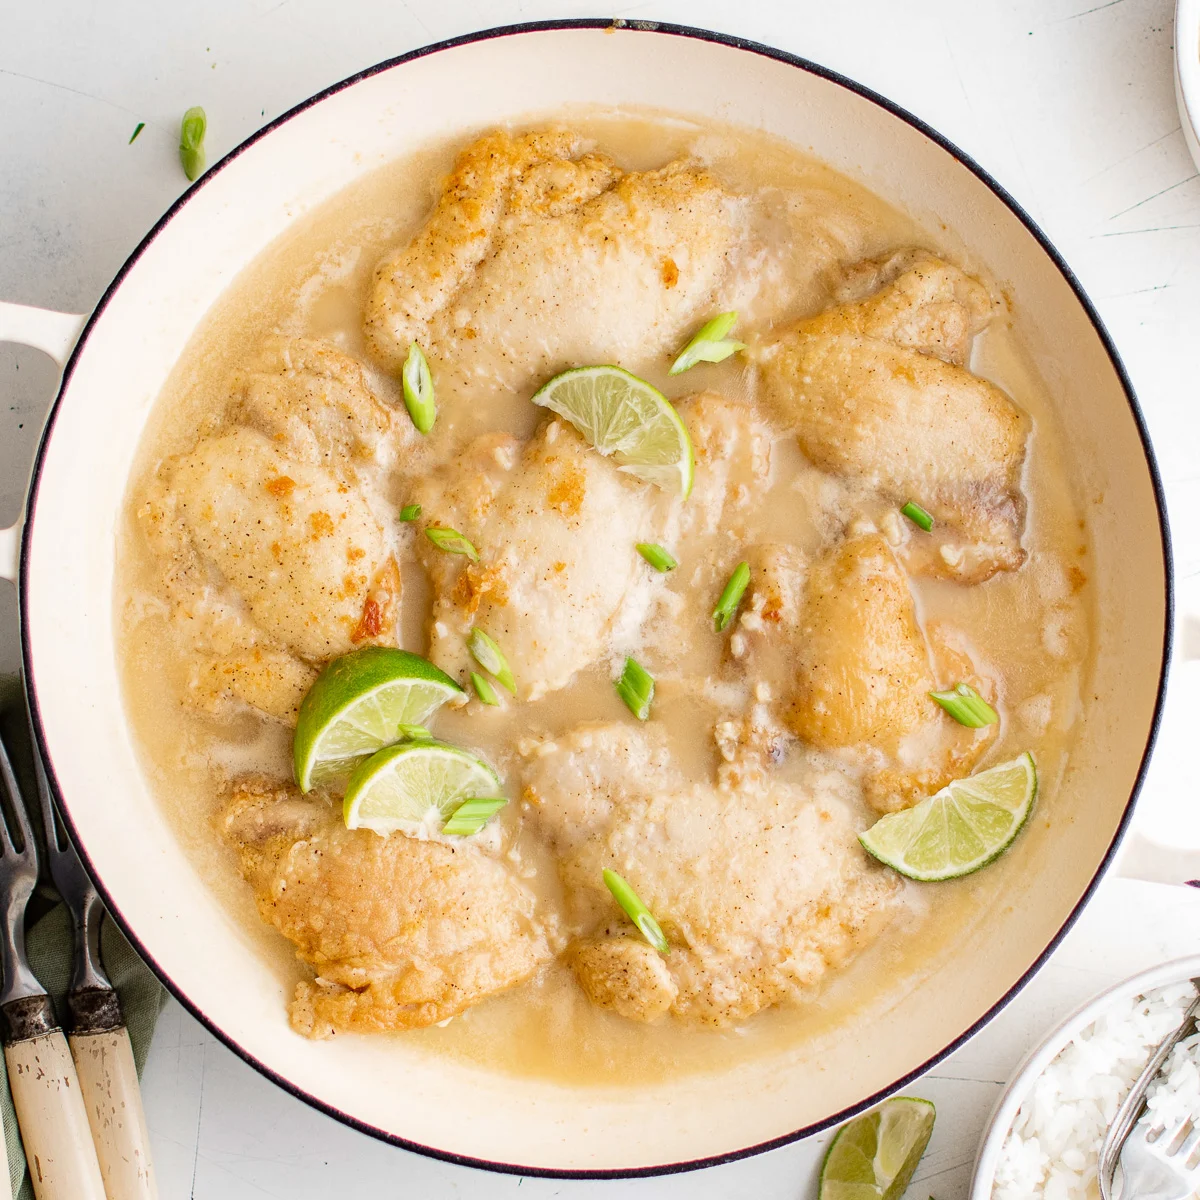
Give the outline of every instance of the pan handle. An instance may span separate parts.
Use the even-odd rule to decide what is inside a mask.
[[[0,301],[0,341],[33,347],[49,355],[62,370],[82,330],[86,317]],[[15,581],[18,573],[20,541],[24,515],[10,528],[0,530],[0,577]]]

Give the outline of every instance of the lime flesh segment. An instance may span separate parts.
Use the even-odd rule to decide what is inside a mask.
[[[359,765],[351,776],[343,804],[344,822],[349,829],[369,829],[382,834],[398,831],[409,833],[439,832],[447,819],[467,798],[497,796],[501,789],[500,780],[490,766],[467,751],[437,741],[405,742],[384,748]]]
[[[936,1116],[934,1105],[924,1099],[901,1097],[886,1101],[882,1106],[849,1122],[838,1131],[830,1145],[821,1171],[819,1200],[900,1200],[930,1140]]]
[[[693,485],[694,455],[688,431],[672,405],[658,389],[619,367],[606,365],[571,369],[550,380],[531,398],[535,404],[548,408],[569,421],[590,444],[602,454],[614,457],[624,471],[687,498]]]
[[[1036,765],[1032,755],[1027,752],[1010,761],[951,784],[911,808],[884,817],[859,837],[866,851],[905,876],[920,881],[939,881],[962,877],[992,862],[1012,844],[1032,811],[1038,788]]]
[[[303,793],[346,776],[360,761],[400,738],[400,725],[421,725],[445,702],[463,697],[463,691],[456,682],[425,659],[405,651],[388,647],[367,647],[334,660],[325,667],[301,703],[293,744],[293,763],[296,782]]]

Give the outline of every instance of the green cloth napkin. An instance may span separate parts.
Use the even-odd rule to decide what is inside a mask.
[[[157,1020],[168,994],[111,920],[106,917],[101,930],[101,951],[104,968],[119,995],[131,1040],[137,1070],[141,1073]],[[60,1020],[66,1011],[64,1001],[73,966],[73,931],[69,912],[55,894],[43,861],[42,877],[27,910],[27,951],[31,969],[52,997]],[[29,802],[31,820],[40,829],[33,779],[32,755],[20,681],[8,676],[0,680],[0,731],[21,787]],[[16,1200],[35,1200],[22,1149],[16,1117],[5,1074],[0,1103],[13,1194]],[[0,1073],[5,1069],[0,1057]]]

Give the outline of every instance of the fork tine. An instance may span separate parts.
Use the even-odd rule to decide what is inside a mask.
[[[1185,1127],[1187,1131],[1183,1141],[1175,1153],[1185,1161],[1190,1158],[1200,1143],[1200,1127],[1190,1120]]]
[[[44,765],[38,746],[32,720],[32,714],[27,703],[26,714],[31,746],[36,787],[42,819],[45,842],[49,853],[61,852],[64,848],[64,840]]]
[[[2,837],[5,853],[15,855],[20,853],[15,844],[10,823],[15,820],[22,834],[24,845],[27,849],[31,842],[19,788],[7,749],[0,737],[0,777],[7,800],[7,805],[0,804],[0,837]]]

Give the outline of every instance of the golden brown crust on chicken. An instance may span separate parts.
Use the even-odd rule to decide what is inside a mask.
[[[888,543],[875,532],[850,537],[809,566],[803,612],[795,637],[796,675],[785,717],[794,734],[819,749],[866,748],[879,758],[868,770],[867,798],[883,812],[906,806],[970,771],[994,736],[995,727],[973,731],[957,724],[928,696],[930,691],[961,681],[983,686],[965,652],[953,645],[947,632],[938,633],[939,656],[935,656],[919,623],[906,576]]]
[[[852,813],[833,776],[813,777],[811,791],[767,774],[743,779],[737,787],[685,782],[668,756],[660,729],[586,724],[537,751],[526,771],[526,796],[556,850],[575,928],[585,940],[572,956],[577,976],[591,999],[635,1019],[649,1020],[667,1009],[679,1017],[714,1025],[732,1024],[774,1004],[799,1000],[833,966],[866,943],[888,918],[888,900],[897,890],[894,877],[871,862],[859,844]],[[601,881],[605,866],[621,872],[660,921],[672,947],[659,966],[641,950],[607,940],[625,919]]]
[[[962,367],[971,337],[991,312],[982,287],[951,265],[926,258],[868,299],[838,306],[793,326],[758,349],[767,401],[796,430],[803,452],[822,470],[855,477],[899,504],[915,499],[935,517],[934,535],[910,539],[907,557],[913,570],[973,584],[1021,565],[1026,555],[1021,545],[1026,505],[1020,482],[1029,427],[1026,416],[1001,390]]]
[[[603,156],[584,152],[583,140],[569,131],[551,129],[519,136],[496,130],[463,150],[427,222],[410,242],[380,263],[366,309],[366,336],[371,353],[390,370],[398,370],[411,342],[420,342],[444,373],[519,390],[565,367],[592,362],[632,362],[672,349],[710,302],[741,232],[734,203],[709,171],[681,161],[658,170],[626,174]]]
[[[453,844],[347,829],[327,801],[303,799],[294,788],[245,781],[234,791],[220,824],[224,837],[238,854],[242,873],[253,889],[261,917],[295,945],[298,958],[313,968],[317,978],[298,984],[291,1012],[292,1026],[308,1037],[323,1038],[340,1031],[363,1032],[410,1029],[436,1023],[526,979],[551,957],[530,893],[500,859],[469,843]]]
[[[423,506],[422,526],[451,526],[466,535],[479,550],[479,562],[441,552],[424,538],[417,544],[435,587],[430,656],[444,671],[461,673],[466,665],[465,638],[476,624],[501,644],[516,678],[519,697],[535,699],[560,688],[605,653],[619,617],[643,576],[634,544],[656,537],[654,490],[621,473],[613,462],[592,450],[567,422],[551,418],[516,455],[515,444],[488,435],[449,466],[424,481],[413,492]]]
[[[360,365],[320,342],[277,338],[266,346],[255,368],[235,376],[226,432],[201,439],[191,451],[164,460],[146,489],[137,519],[158,562],[163,589],[186,663],[190,699],[214,714],[234,704],[289,723],[320,662],[366,642],[395,642],[401,578],[384,530],[357,484],[354,468],[390,456],[391,415],[373,395]]]

